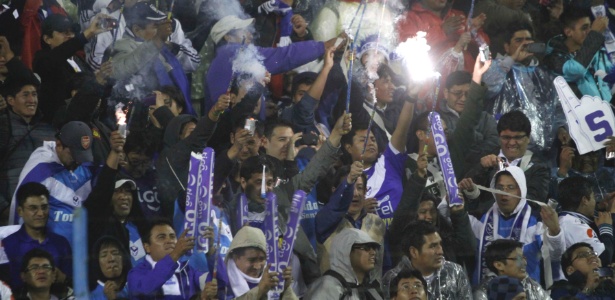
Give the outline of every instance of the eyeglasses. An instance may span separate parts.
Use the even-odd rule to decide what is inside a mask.
[[[417,282],[413,284],[409,283],[405,283],[401,286],[401,290],[404,291],[409,291],[410,289],[419,290],[424,290],[424,287],[422,283],[418,282]]]
[[[449,91],[449,95],[450,94],[456,97],[457,98],[462,98],[460,97],[466,96],[467,97],[469,92],[468,91],[464,91],[460,90],[458,91]]]
[[[597,257],[598,255],[598,253],[592,250],[590,250],[588,251],[582,252],[578,254],[577,255],[572,261],[573,262],[577,259],[584,259],[592,257]]]
[[[521,141],[528,136],[526,135],[522,135],[512,136],[502,135],[504,136],[500,136],[500,138],[502,141],[509,142],[512,140],[516,140],[514,141],[519,142]]]
[[[365,245],[360,245],[352,246],[352,250],[360,250],[364,251],[369,252],[372,250],[376,251],[380,248],[378,247],[380,246],[367,244]]]
[[[505,192],[518,190],[519,187],[515,185],[509,185],[505,186],[501,185],[497,185],[494,187],[498,190],[503,191]]]
[[[54,267],[48,264],[38,265],[39,264],[35,264],[30,266],[26,269],[26,272],[29,272],[41,270],[46,271],[50,271],[54,269]]]

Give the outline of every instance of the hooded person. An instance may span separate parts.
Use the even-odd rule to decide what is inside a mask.
[[[493,178],[490,187],[499,191],[494,193],[496,201],[490,209],[479,219],[470,215],[471,226],[479,246],[477,253],[477,267],[473,279],[473,284],[478,284],[489,272],[484,255],[487,247],[491,242],[497,239],[511,239],[523,243],[523,254],[527,259],[527,274],[533,279],[540,282],[541,277],[540,258],[545,261],[545,280],[549,286],[552,281],[551,270],[551,262],[557,262],[565,250],[564,234],[560,230],[557,214],[551,207],[540,205],[533,201],[526,200],[527,187],[524,172],[520,167],[510,166],[497,172]]]
[[[375,241],[364,231],[354,228],[347,228],[340,232],[332,243],[329,255],[331,267],[323,276],[312,284],[305,298],[306,299],[384,299],[380,286],[380,278],[376,277],[378,270],[382,268],[382,261],[376,258],[380,257],[381,245]]]
[[[94,280],[96,284],[91,288],[90,299],[102,300],[111,299],[110,293],[119,298],[128,298],[127,286],[126,282],[128,273],[131,268],[130,257],[120,241],[113,237],[109,236],[103,236],[96,241],[92,249],[90,256],[90,278]]]
[[[227,292],[226,299],[230,296],[234,299],[262,299],[266,298],[267,292],[273,287],[270,283],[277,282],[277,278],[276,272],[264,272],[267,265],[267,244],[265,236],[262,230],[258,228],[247,226],[243,226],[234,237],[225,260],[227,274],[229,279],[230,287]],[[280,298],[284,300],[298,299],[294,293],[292,288],[288,288],[293,277],[287,278],[290,274],[290,267],[284,271],[284,276],[286,280],[285,289]]]

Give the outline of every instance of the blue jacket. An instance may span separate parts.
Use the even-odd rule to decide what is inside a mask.
[[[266,69],[273,75],[282,73],[293,69],[318,58],[324,54],[324,43],[315,41],[306,41],[292,44],[286,47],[274,48],[266,48],[256,47],[260,55],[264,58],[262,62]],[[238,43],[233,43],[220,46],[216,50],[216,56],[212,62],[206,77],[205,92],[205,111],[208,111],[216,102],[219,96],[225,93],[228,86],[232,79],[232,61],[239,49],[242,45]]]
[[[151,258],[147,255],[145,260],[132,269],[128,275],[128,287],[130,299],[164,299],[169,300],[182,299],[189,299],[194,295],[200,292],[199,279],[201,274],[189,266],[187,262],[177,263],[168,255],[161,260],[156,262],[154,266],[150,263]],[[173,275],[179,283],[180,295],[164,295],[163,290],[163,286],[170,280]],[[179,273],[175,271],[179,269]]]
[[[105,284],[100,281],[98,281],[98,283],[95,289],[91,291],[89,298],[91,300],[106,300],[108,299],[104,292],[104,285]],[[125,299],[128,298],[129,293],[128,292],[127,285],[126,283],[122,289],[116,293],[116,297]]]

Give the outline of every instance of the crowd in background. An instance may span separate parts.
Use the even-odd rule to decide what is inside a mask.
[[[590,128],[600,135],[604,148],[589,152],[559,95],[575,100],[587,95],[610,104],[615,80],[615,9],[614,1],[525,0],[0,0],[0,299],[154,299],[615,299],[615,237],[613,231],[615,188],[615,128],[597,118]],[[190,232],[195,160],[207,148],[214,150],[212,180],[202,180],[198,189],[211,192],[210,225]],[[284,269],[270,266],[272,249],[279,242],[289,231],[292,251]],[[297,221],[296,191],[307,193]],[[266,221],[273,213],[278,219],[273,232]]]

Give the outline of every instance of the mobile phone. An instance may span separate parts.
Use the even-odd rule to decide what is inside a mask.
[[[481,62],[485,62],[491,59],[491,55],[490,50],[488,45],[484,44],[479,48],[480,58]]]
[[[600,278],[605,277],[610,277],[612,278],[614,276],[614,272],[612,268],[608,267],[601,267],[599,268],[598,269],[598,273]]]
[[[558,202],[554,199],[553,198],[549,198],[547,204],[547,205],[555,210],[557,210],[558,204]]]
[[[537,54],[541,54],[546,52],[546,44],[544,43],[538,43],[534,42],[536,43],[531,43],[526,45],[525,48],[526,51],[532,53]]]
[[[248,130],[252,136],[254,136],[256,125],[256,120],[252,118],[247,118],[245,122],[244,129]]]
[[[118,24],[118,20],[114,18],[108,17],[109,18],[104,18],[100,20],[99,19],[99,24],[98,24],[101,29],[112,29],[117,28]]]
[[[319,139],[318,135],[317,135],[313,133],[304,133],[301,139],[297,141],[297,145],[301,145],[314,146],[318,144],[318,139]]]

